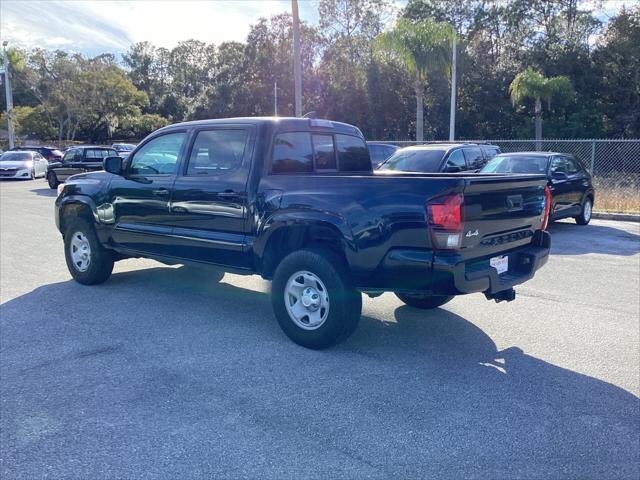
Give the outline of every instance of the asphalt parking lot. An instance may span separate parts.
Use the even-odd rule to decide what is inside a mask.
[[[43,180],[0,183],[0,278],[0,478],[429,478],[639,478],[640,466],[640,224],[596,220],[585,228],[568,221],[552,225],[553,257],[532,282],[519,287],[516,302],[496,304],[479,295],[460,297],[432,313],[410,309],[390,294],[365,300],[360,327],[348,341],[327,351],[310,351],[295,345],[282,334],[271,312],[267,283],[260,279],[163,265],[149,260],[128,260],[118,263],[111,279],[102,286],[84,287],[72,281],[65,265],[61,239],[52,220],[54,193]]]

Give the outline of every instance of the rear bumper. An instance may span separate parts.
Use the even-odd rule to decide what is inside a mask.
[[[452,265],[441,257],[435,256],[433,266],[434,277],[444,279],[447,291],[457,294],[480,292],[493,294],[508,289],[525,282],[534,277],[536,271],[547,263],[550,251],[551,237],[548,232],[539,231],[532,243],[533,244],[503,253],[509,257],[509,271],[499,275],[495,269],[489,265],[489,258],[459,263]]]
[[[464,260],[459,254],[434,252],[430,250],[412,250],[394,249],[387,254],[380,267],[372,279],[374,283],[369,287],[360,288],[367,291],[386,290],[401,292],[420,292],[441,295],[458,295],[479,292],[491,294],[503,291],[530,280],[535,274],[548,260],[550,251],[551,237],[548,232],[538,231],[530,244],[501,252],[509,257],[509,271],[499,275],[495,269],[489,265],[490,258],[486,257],[468,260]]]

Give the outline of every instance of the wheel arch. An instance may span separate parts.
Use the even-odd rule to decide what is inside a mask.
[[[326,249],[337,255],[347,268],[349,264],[348,257],[353,248],[349,237],[345,235],[338,225],[326,220],[315,219],[303,221],[274,221],[265,229],[265,233],[260,237],[260,241],[254,245],[254,252],[256,256],[256,264],[258,272],[265,278],[271,279],[278,265],[287,254],[302,249]]]
[[[98,218],[97,209],[95,204],[91,198],[83,196],[71,196],[63,198],[59,208],[59,228],[63,236],[71,221],[75,218],[81,218],[85,219],[91,223],[97,222]]]

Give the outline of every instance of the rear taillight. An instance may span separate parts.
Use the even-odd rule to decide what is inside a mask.
[[[460,248],[463,228],[462,213],[462,206],[464,198],[462,194],[452,194],[431,200],[426,206],[429,228],[434,248],[439,249],[455,249]]]
[[[544,211],[544,215],[541,228],[542,230],[546,230],[548,226],[549,222],[550,213],[551,205],[551,196],[550,187],[547,185],[545,188],[545,196]]]

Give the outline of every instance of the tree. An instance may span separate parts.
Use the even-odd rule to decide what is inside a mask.
[[[536,147],[539,151],[542,134],[542,100],[546,101],[549,109],[551,106],[551,100],[553,96],[570,96],[573,90],[571,82],[567,76],[559,76],[547,78],[530,66],[527,69],[517,74],[509,88],[510,95],[514,106],[522,103],[528,99],[534,100],[535,127]]]
[[[399,60],[413,77],[414,88],[416,99],[416,141],[422,141],[424,130],[423,99],[429,72],[443,70],[450,64],[450,44],[454,34],[453,28],[448,24],[427,19],[414,23],[406,19],[400,19],[392,30],[381,34],[378,38],[378,44],[382,51],[386,52]]]
[[[619,15],[611,20],[606,30],[599,47],[594,53],[595,73],[594,77],[599,81],[594,90],[599,112],[604,122],[604,130],[606,135],[619,137],[636,138],[640,137],[640,5],[630,11],[623,8]]]

